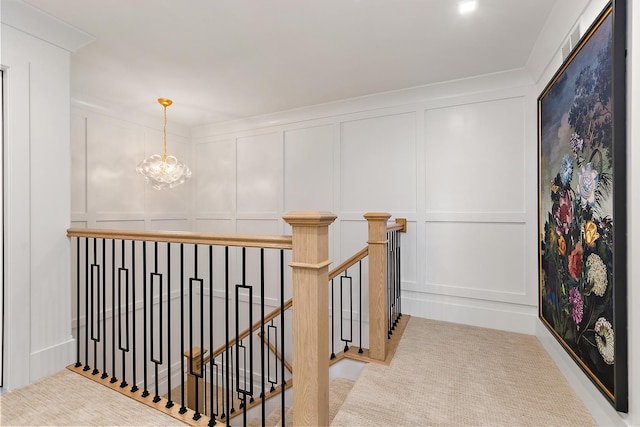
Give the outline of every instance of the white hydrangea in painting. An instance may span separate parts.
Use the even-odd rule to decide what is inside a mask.
[[[607,269],[599,255],[592,253],[587,258],[586,264],[588,271],[587,276],[587,280],[592,286],[591,291],[596,295],[602,297],[606,291],[607,285]]]
[[[601,316],[596,322],[594,327],[596,343],[599,351],[605,363],[611,366],[614,362],[614,332],[611,323]]]

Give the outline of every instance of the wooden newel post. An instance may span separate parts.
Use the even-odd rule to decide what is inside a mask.
[[[386,347],[388,338],[389,324],[387,293],[387,222],[391,215],[381,212],[365,213],[364,217],[368,222],[369,292],[369,337],[370,357],[381,361],[386,359]]]
[[[329,426],[329,398],[328,394],[329,372],[328,269],[330,262],[328,258],[328,227],[337,218],[334,214],[327,212],[290,212],[283,216],[284,220],[292,226],[292,255],[293,293],[293,422],[294,426]]]

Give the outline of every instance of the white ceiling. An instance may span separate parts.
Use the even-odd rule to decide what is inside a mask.
[[[72,97],[80,102],[113,104],[148,114],[161,114],[155,98],[166,97],[175,100],[170,112],[171,120],[190,126],[248,117],[366,95],[524,67],[534,44],[556,0],[478,0],[478,9],[470,14],[460,16],[456,0],[36,0],[24,1],[96,37],[96,41],[78,50],[72,57]]]

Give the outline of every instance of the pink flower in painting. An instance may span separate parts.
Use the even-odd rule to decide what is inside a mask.
[[[573,212],[571,199],[568,192],[560,197],[558,209],[555,211],[554,216],[556,220],[557,224],[556,231],[558,235],[565,235],[568,233],[570,224],[573,219]]]

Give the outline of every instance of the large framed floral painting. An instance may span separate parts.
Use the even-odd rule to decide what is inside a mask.
[[[625,47],[626,39],[624,0],[616,0],[608,5],[585,34],[544,90],[538,99],[539,141],[539,267],[539,315],[543,322],[586,374],[619,412],[628,411],[626,264],[626,169]]]

